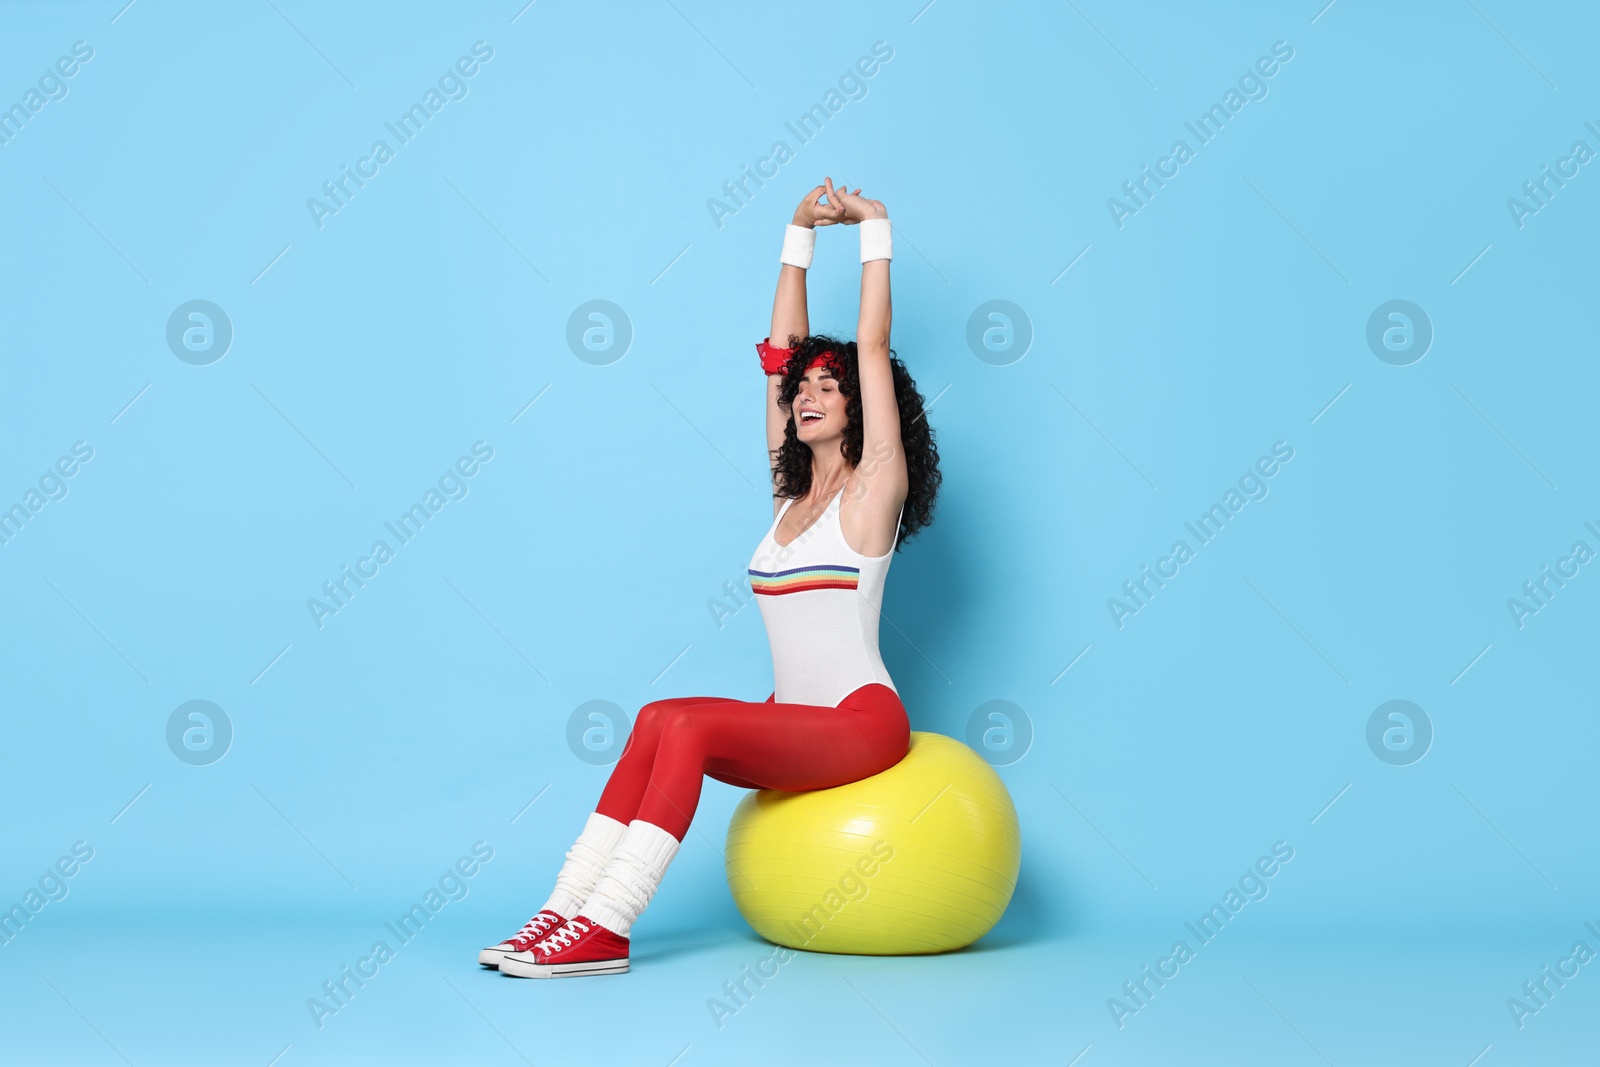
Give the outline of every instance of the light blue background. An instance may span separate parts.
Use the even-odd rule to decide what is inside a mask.
[[[1505,1002],[1600,920],[1594,816],[1596,596],[1588,566],[1520,630],[1505,603],[1600,521],[1593,446],[1595,234],[1600,183],[1589,164],[1519,229],[1506,202],[1600,123],[1590,10],[1576,3],[1043,4],[727,5],[710,3],[216,4],[113,1],[4,5],[0,104],[10,104],[80,39],[95,55],[0,151],[7,341],[0,349],[0,505],[10,506],[80,439],[95,456],[0,552],[5,674],[2,905],[15,901],[79,839],[95,856],[0,954],[7,1061],[97,1063],[426,1061],[959,1063],[986,1052],[1047,1063],[1575,1063],[1600,1038],[1600,974],[1587,967],[1519,1031]],[[513,983],[471,962],[535,909],[607,773],[568,751],[567,718],[581,703],[704,693],[762,700],[771,690],[770,652],[753,606],[717,625],[710,609],[770,523],[755,342],[766,335],[783,222],[825,173],[885,202],[896,225],[894,346],[932,405],[945,478],[934,525],[896,556],[884,606],[883,655],[918,727],[963,737],[979,704],[1007,699],[1032,723],[1032,749],[1002,770],[1024,825],[1023,879],[1002,925],[971,952],[928,960],[801,956],[720,1030],[705,1002],[766,952],[728,900],[718,848],[737,790],[715,784],[636,941],[633,974],[591,983]],[[320,1031],[304,1004],[478,840],[496,850],[469,889]],[[1119,1030],[1105,1005],[1278,840],[1296,856],[1193,964]],[[495,457],[338,615],[315,627],[305,603],[480,440]],[[1140,613],[1118,629],[1105,604],[1280,440],[1295,457]],[[321,229],[305,205],[479,39],[494,58]],[[1279,40],[1295,52],[1227,127],[1119,229],[1106,206]],[[810,287],[813,330],[854,333],[857,232],[822,229]],[[166,748],[167,716],[193,698],[225,708],[236,735],[220,763],[190,767]],[[192,367],[166,347],[167,317],[194,298],[224,307],[236,336],[219,363]],[[1391,698],[1421,705],[1436,734],[1419,763],[1389,766],[1366,746],[1367,716]],[[1390,366],[1366,346],[1367,317],[1392,298],[1420,304],[1436,334],[1419,363]],[[622,306],[635,334],[622,359],[594,366],[567,347],[568,316],[594,298]],[[1034,334],[1025,356],[998,367],[967,347],[967,319],[991,299],[1020,305]],[[807,145],[785,129],[880,40],[894,53]],[[719,227],[706,203],[783,139],[796,157]]]

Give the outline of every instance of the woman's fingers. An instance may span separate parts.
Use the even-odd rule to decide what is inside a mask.
[[[823,184],[815,187],[807,194],[802,203],[807,218],[816,226],[839,224],[852,224],[859,221],[860,210],[852,211],[849,202],[853,199],[859,200],[860,187],[852,194],[847,183],[835,188],[831,176],[825,176]],[[821,202],[825,195],[827,203]]]
[[[844,206],[842,200],[849,192],[847,184],[846,186],[835,188],[830,188],[828,199],[830,207],[834,210],[836,214],[842,217],[844,213]]]
[[[862,208],[863,202],[859,198],[860,188],[856,189],[855,193],[850,192],[848,184],[836,190],[838,204],[844,216],[840,221],[846,224],[857,224],[864,215]]]

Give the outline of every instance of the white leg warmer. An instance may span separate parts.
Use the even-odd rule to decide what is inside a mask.
[[[627,828],[623,823],[596,812],[591,814],[571,850],[566,853],[566,860],[557,876],[555,890],[544,907],[570,919],[578,914],[581,906],[602,876],[611,857],[623,839]]]
[[[633,923],[652,898],[668,866],[680,847],[680,842],[665,830],[648,822],[634,820],[630,824],[603,875],[582,907],[582,914],[621,936],[627,937]]]

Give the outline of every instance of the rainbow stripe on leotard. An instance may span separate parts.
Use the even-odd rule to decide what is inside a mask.
[[[858,588],[859,568],[840,565],[819,565],[772,572],[759,571],[753,568],[748,570],[752,592],[761,595],[779,595],[821,589],[841,589],[854,590]]]

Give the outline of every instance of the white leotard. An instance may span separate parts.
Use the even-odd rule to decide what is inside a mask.
[[[880,557],[865,557],[848,547],[839,524],[842,486],[815,522],[786,546],[775,542],[776,529],[793,500],[786,501],[756,549],[749,566],[749,580],[763,616],[773,660],[775,701],[836,707],[851,691],[873,682],[896,689],[879,655],[879,618],[885,581],[895,545]]]

